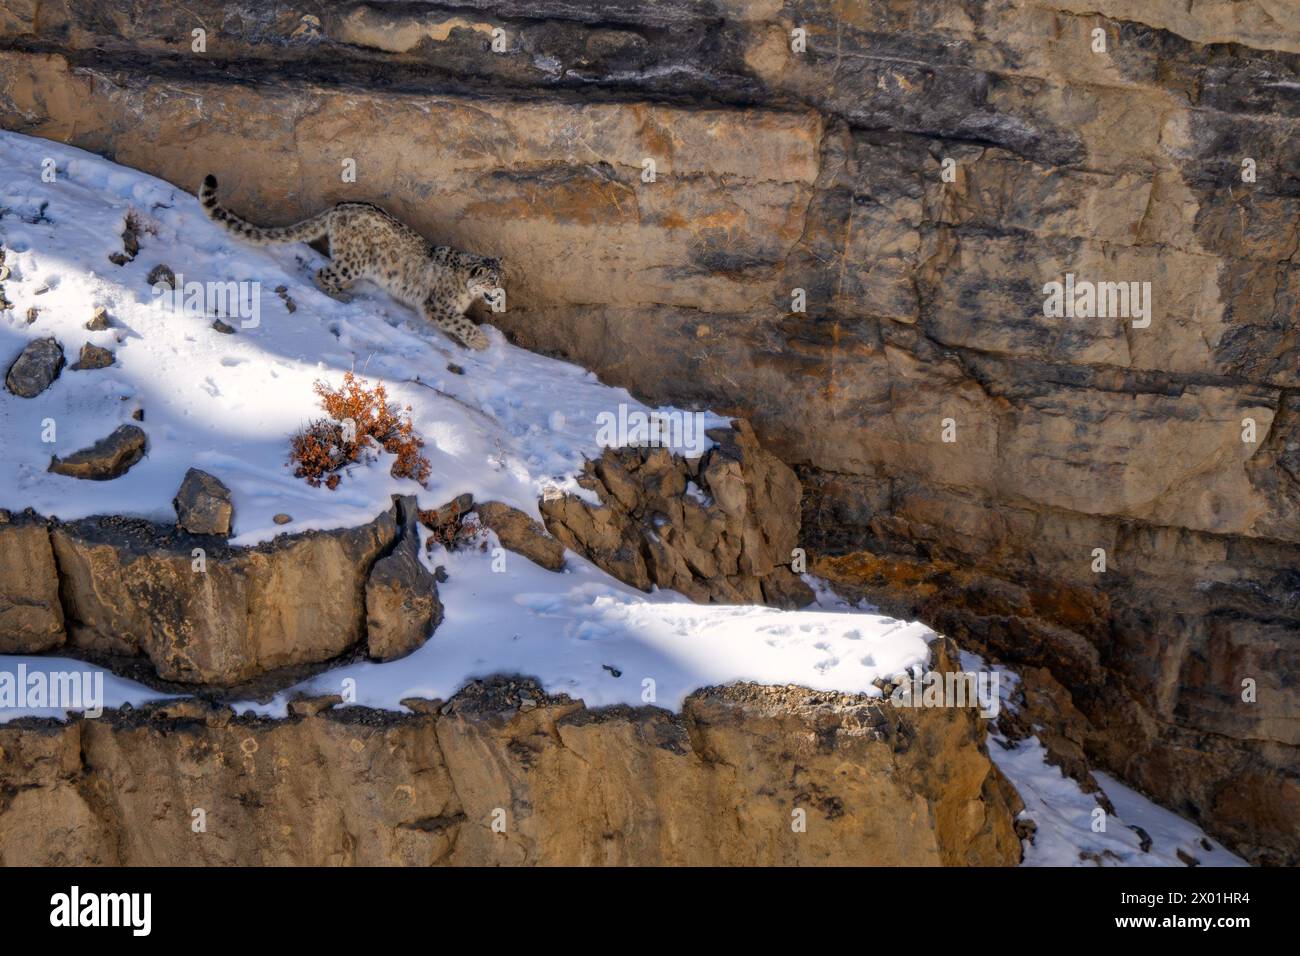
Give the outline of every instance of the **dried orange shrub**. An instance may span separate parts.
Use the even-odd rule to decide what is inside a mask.
[[[364,379],[357,379],[351,371],[344,374],[343,386],[335,390],[319,380],[314,387],[329,418],[315,420],[291,439],[290,463],[296,465],[294,476],[303,478],[315,488],[323,484],[332,489],[340,483],[339,471],[348,464],[370,457],[376,446],[397,456],[390,473],[396,478],[410,478],[424,485],[431,471],[430,461],[419,452],[424,443],[415,431],[408,406],[401,412],[389,404],[384,386],[380,384],[370,388]],[[351,420],[355,433],[350,436],[342,423]]]

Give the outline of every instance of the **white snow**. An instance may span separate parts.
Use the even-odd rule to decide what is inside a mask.
[[[210,471],[231,489],[235,508],[235,544],[253,544],[279,533],[361,524],[388,506],[391,493],[419,493],[422,507],[436,507],[467,490],[478,500],[503,500],[537,517],[537,499],[548,486],[578,493],[574,478],[585,457],[599,457],[598,416],[649,415],[652,409],[579,367],[510,346],[490,327],[491,349],[479,354],[460,347],[373,287],[360,285],[347,305],[325,296],[309,280],[325,260],[304,244],[254,249],[207,220],[195,198],[166,183],[76,149],[1,131],[0,233],[11,275],[3,286],[14,308],[0,316],[0,360],[7,365],[30,339],[54,335],[63,345],[70,366],[85,341],[115,350],[117,364],[100,371],[64,371],[50,389],[33,399],[0,403],[0,507],[35,509],[67,520],[99,513],[136,514],[158,520],[174,520],[170,502],[190,466]],[[427,490],[388,475],[390,459],[352,470],[336,490],[310,488],[285,465],[289,435],[322,412],[312,386],[318,378],[336,387],[348,369],[385,386],[393,403],[409,406],[434,471]],[[170,311],[145,280],[156,264],[165,263],[185,282],[260,282],[259,324],[227,336],[211,329],[212,318]],[[49,458],[85,447],[130,420],[136,407],[144,407],[148,457],[116,481],[88,482],[48,473]],[[131,209],[148,228],[136,260],[122,267],[109,263]],[[115,328],[97,333],[83,329],[98,305],[106,307]],[[55,159],[56,182],[41,181],[42,160]],[[274,290],[283,284],[298,307],[292,314]],[[279,527],[270,520],[278,512],[290,513],[295,522]],[[41,441],[49,420],[56,426],[56,442]],[[727,424],[728,418],[707,414],[705,428]],[[25,322],[29,306],[41,309],[34,325]],[[463,376],[447,371],[449,361],[465,369]]]
[[[171,500],[187,467],[203,467],[231,488],[235,509],[235,544],[253,544],[280,533],[362,524],[388,506],[391,493],[418,494],[422,507],[436,507],[465,491],[537,514],[537,499],[551,488],[585,495],[573,481],[584,459],[599,455],[598,418],[652,411],[622,390],[602,385],[591,372],[515,348],[490,327],[491,349],[479,354],[458,347],[373,288],[359,287],[348,305],[319,294],[309,279],[323,260],[306,245],[252,249],[209,222],[193,197],[168,184],[70,147],[0,131],[0,241],[7,250],[5,291],[15,308],[0,314],[0,362],[9,363],[30,339],[53,335],[62,342],[70,365],[86,340],[116,350],[116,365],[100,371],[65,371],[49,390],[31,401],[0,394],[0,506],[72,519],[106,512],[174,521]],[[880,695],[872,683],[926,661],[932,630],[847,604],[813,578],[818,602],[804,611],[692,604],[673,592],[637,592],[570,553],[565,573],[550,573],[511,553],[493,570],[495,538],[486,551],[436,552],[427,560],[445,566],[451,578],[440,587],[446,618],[422,649],[399,661],[337,667],[263,702],[240,702],[238,709],[282,716],[290,695],[348,690],[360,705],[396,709],[403,697],[451,697],[467,680],[500,673],[536,677],[550,693],[566,693],[592,706],[652,703],[675,709],[698,687],[744,680]],[[1091,834],[1087,817],[1095,803],[1045,761],[1034,738],[1008,752],[992,741],[989,752],[1020,790],[1040,830],[1025,862],[1079,864],[1079,849],[1110,849],[1127,865],[1179,865],[1172,848],[1182,846],[1206,863],[1240,862],[1220,848],[1208,854],[1197,846],[1199,830],[1107,778],[1102,781],[1123,819],[1143,826],[1157,844],[1150,855],[1137,851],[1137,836],[1113,819],[1106,835]],[[387,386],[391,400],[409,406],[434,470],[427,490],[388,475],[388,460],[352,468],[336,491],[308,487],[285,465],[289,435],[321,413],[311,385],[320,378],[336,386],[347,369]],[[162,262],[188,281],[259,281],[260,325],[225,336],[210,328],[211,318],[166,310],[145,279]],[[108,482],[82,482],[46,472],[50,456],[79,450],[126,422],[142,406],[149,454],[124,477]],[[0,675],[30,671],[96,673],[98,668],[64,658],[0,656]],[[103,706],[114,708],[167,696],[105,673]],[[121,268],[111,263],[129,209],[148,227],[137,259]],[[115,327],[95,334],[82,328],[97,306],[107,307]],[[0,720],[67,713],[59,708],[0,709]],[[55,183],[39,177],[46,157],[57,164]],[[274,290],[282,284],[298,306],[292,314]],[[287,511],[294,522],[276,527],[270,518]],[[41,309],[33,326],[24,321],[29,305]],[[41,441],[52,420],[56,441]],[[707,413],[706,428],[727,422]]]
[[[1190,822],[1162,808],[1103,772],[1093,776],[1111,802],[1116,814],[1105,814],[1094,795],[1086,794],[1078,783],[1047,761],[1047,751],[1035,735],[1012,743],[990,722],[988,745],[990,757],[1021,795],[1025,808],[1020,817],[1033,820],[1037,828],[1032,843],[1024,842],[1025,866],[1186,866],[1175,854],[1180,849],[1206,866],[1246,866],[1246,862],[1222,847]],[[999,665],[992,665],[998,675],[1002,709],[1015,710],[1014,696],[1019,680],[1016,674]],[[969,671],[981,671],[989,666],[976,654],[961,652],[961,667]],[[1141,827],[1152,840],[1148,852],[1141,851],[1141,837],[1131,826]]]

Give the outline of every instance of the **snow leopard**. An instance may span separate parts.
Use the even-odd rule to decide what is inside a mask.
[[[421,313],[429,322],[471,349],[482,350],[488,347],[487,335],[464,314],[479,297],[491,305],[501,293],[501,260],[433,245],[419,234],[372,203],[344,202],[303,221],[282,227],[257,227],[222,207],[216,200],[217,179],[207,174],[198,197],[207,215],[237,236],[255,245],[311,241],[327,236],[331,262],[316,273],[315,282],[324,293],[347,301],[345,291],[358,279],[370,280],[401,302]]]

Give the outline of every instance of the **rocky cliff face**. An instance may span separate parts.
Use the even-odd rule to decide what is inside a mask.
[[[196,702],[175,703],[62,724],[28,722],[0,726],[0,865],[106,864],[111,865],[704,865],[737,864],[1016,865],[1021,854],[1012,820],[1020,802],[982,751],[983,726],[972,710],[940,709],[901,711],[879,701],[749,685],[703,691],[688,699],[680,717],[654,708],[589,711],[564,697],[548,698],[533,682],[500,680],[471,685],[447,702],[411,702],[424,713],[404,716],[313,702],[286,721],[246,720]]]
[[[1295,319],[1300,279],[1300,152],[1296,151],[1300,30],[1280,0],[1200,3],[1118,0],[917,0],[889,5],[748,0],[572,3],[542,0],[433,4],[9,1],[0,5],[0,125],[93,149],[192,189],[208,170],[221,174],[235,209],[282,223],[340,199],[376,200],[433,238],[506,258],[509,310],[493,319],[526,346],[567,355],[647,397],[746,414],[766,446],[800,471],[804,486],[804,541],[819,571],[1021,665],[1049,667],[1086,718],[1089,755],[1262,862],[1300,860],[1300,723],[1295,678],[1300,662],[1300,348]],[[1045,317],[1043,286],[1069,273],[1084,281],[1150,282],[1150,319]],[[340,181],[344,161],[356,161],[356,183]],[[806,51],[790,50],[794,29],[805,30]]]

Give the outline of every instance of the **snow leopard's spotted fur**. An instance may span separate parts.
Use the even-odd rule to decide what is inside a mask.
[[[375,205],[347,201],[294,225],[266,228],[254,226],[218,204],[216,198],[217,180],[210,174],[204,179],[199,198],[208,216],[248,242],[258,245],[292,242],[307,242],[327,236],[331,263],[317,272],[316,283],[326,293],[339,298],[357,279],[368,279],[383,288],[398,300],[421,312],[431,323],[472,349],[487,349],[488,337],[463,314],[478,297],[490,303],[501,286],[500,261],[434,245]]]

